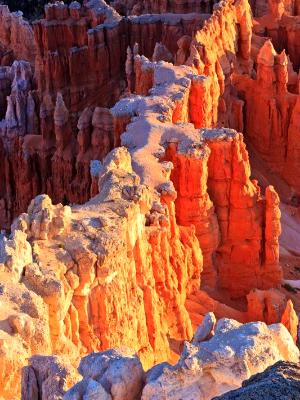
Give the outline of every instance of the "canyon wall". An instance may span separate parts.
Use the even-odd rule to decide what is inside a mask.
[[[33,39],[31,27],[27,24],[30,34],[22,32],[27,41],[36,48],[35,65],[31,65],[31,72],[22,77],[24,67],[4,68],[1,77],[0,115],[3,119],[0,126],[2,140],[0,145],[3,156],[1,162],[5,171],[5,181],[1,195],[1,227],[8,228],[13,218],[25,210],[33,197],[40,193],[48,193],[55,202],[84,202],[88,200],[91,192],[90,163],[93,159],[100,160],[114,147],[119,144],[113,136],[111,115],[107,108],[100,107],[114,104],[126,87],[125,74],[126,49],[129,44],[133,47],[136,41],[143,53],[152,56],[156,45],[159,41],[172,52],[172,60],[177,57],[177,40],[184,39],[180,52],[181,58],[186,59],[193,29],[199,28],[207,17],[199,14],[178,15],[175,19],[169,15],[134,17],[124,20],[110,7],[104,2],[89,2],[84,8],[75,2],[70,5],[54,4],[46,6],[46,18],[33,24],[34,35]],[[14,20],[14,14],[10,14],[6,5],[2,10],[9,20]],[[9,36],[11,28],[3,24],[3,36]],[[13,47],[18,48],[13,34]],[[27,61],[32,59],[26,54],[22,54]],[[63,131],[66,138],[60,137]]]
[[[97,107],[90,108],[83,113],[78,120],[76,129],[72,129],[72,117],[65,105],[62,95],[58,93],[54,104],[49,94],[45,97],[38,112],[38,101],[37,91],[32,90],[32,72],[29,64],[15,61],[12,67],[7,67],[3,73],[3,84],[7,85],[9,94],[7,101],[3,100],[7,105],[5,119],[1,121],[0,126],[1,137],[0,146],[3,155],[1,162],[4,173],[4,184],[1,188],[1,227],[8,227],[12,218],[26,209],[31,198],[40,193],[49,193],[55,202],[83,202],[89,200],[91,187],[90,162],[94,159],[102,159],[115,145],[113,135],[112,118],[108,109]]]
[[[8,65],[15,59],[29,61],[32,65],[34,63],[36,52],[36,48],[34,40],[32,27],[27,21],[23,19],[21,12],[10,13],[7,5],[0,5],[0,42],[1,46],[0,59],[0,65]]]
[[[26,214],[21,214],[12,225],[10,237],[1,236],[1,269],[4,293],[28,291],[45,309],[42,328],[47,339],[47,347],[28,347],[27,343],[37,331],[35,315],[23,308],[12,312],[14,297],[9,297],[6,314],[16,316],[7,318],[7,325],[1,334],[9,338],[10,346],[4,341],[1,349],[3,365],[3,396],[13,396],[20,388],[9,384],[8,374],[17,377],[24,359],[32,354],[66,354],[74,363],[80,354],[114,347],[127,346],[137,351],[145,368],[161,361],[176,359],[171,343],[193,338],[193,328],[186,302],[190,295],[198,291],[201,283],[215,287],[220,286],[227,289],[232,297],[246,295],[251,289],[275,287],[281,282],[281,271],[278,264],[278,237],[279,231],[278,198],[273,189],[268,187],[265,198],[261,196],[257,183],[251,182],[248,158],[241,135],[230,129],[214,129],[196,130],[192,124],[187,122],[189,97],[193,84],[192,69],[186,66],[176,67],[164,62],[152,63],[136,55],[136,86],[140,87],[152,70],[153,87],[150,96],[134,96],[120,100],[110,111],[115,129],[114,136],[123,146],[112,151],[98,167],[99,193],[83,206],[53,206],[49,197],[44,195],[34,198]],[[62,145],[67,129],[62,98],[58,97],[55,115],[55,132],[59,131]],[[93,115],[85,110],[81,119],[82,142],[86,132],[86,115]],[[12,348],[18,348],[21,355],[17,364],[12,365]],[[236,227],[242,217],[248,223],[241,233]],[[229,168],[220,170],[220,161]],[[274,319],[280,322],[282,315],[278,314]],[[32,307],[32,301],[29,297],[27,307]],[[285,324],[290,327],[290,320],[287,316]],[[186,173],[191,179],[186,186]],[[231,285],[234,278],[239,285]],[[232,177],[229,171],[236,171]]]
[[[299,161],[299,147],[296,139],[298,131],[299,98],[299,94],[290,93],[288,90],[288,81],[289,77],[288,64],[288,60],[285,52],[278,55],[270,41],[266,41],[260,50],[257,57],[257,74],[255,79],[242,75],[238,75],[234,76],[234,84],[245,100],[245,105],[247,112],[245,115],[245,130],[250,141],[272,168],[282,176],[294,189],[298,194],[300,189],[300,183],[297,168]],[[256,137],[260,137],[259,142]]]
[[[0,85],[3,90],[0,99],[0,170],[4,172],[4,184],[0,189],[0,224],[10,232],[0,236],[0,267],[3,307],[0,347],[1,357],[1,395],[5,398],[18,398],[20,390],[19,372],[30,356],[58,354],[65,356],[68,361],[59,367],[66,370],[89,352],[128,346],[138,354],[145,369],[160,361],[176,362],[183,340],[192,340],[196,326],[208,311],[214,310],[218,319],[230,315],[242,322],[260,319],[269,323],[282,322],[296,340],[297,317],[292,304],[277,289],[282,283],[278,238],[281,232],[279,198],[274,188],[268,185],[263,194],[257,181],[252,179],[248,154],[241,131],[245,130],[247,138],[256,142],[262,155],[266,146],[281,174],[296,187],[298,182],[294,167],[297,163],[298,93],[288,93],[287,86],[296,88],[295,75],[287,68],[291,65],[284,54],[277,54],[268,40],[252,34],[251,10],[247,0],[222,1],[214,5],[214,14],[164,14],[122,17],[102,0],[93,0],[82,6],[74,1],[69,7],[61,3],[47,6],[45,19],[36,22],[33,27],[36,51],[35,62],[15,60],[0,68]],[[49,367],[41,368],[37,359],[33,359],[22,382],[43,381]],[[189,11],[182,2],[173,2],[174,11]],[[223,303],[209,294],[226,293]],[[24,387],[24,400],[32,395]],[[289,157],[290,163],[279,164]]]
[[[296,138],[297,126],[298,122],[299,84],[297,73],[299,69],[299,51],[298,47],[299,23],[299,5],[297,1],[273,1],[266,2],[255,2],[254,12],[255,16],[253,31],[254,37],[252,44],[252,55],[254,63],[253,71],[249,76],[238,74],[233,74],[232,82],[235,89],[238,93],[238,97],[244,105],[243,118],[245,122],[244,131],[247,138],[275,173],[279,174],[291,187],[296,196],[299,197],[300,183],[297,172],[299,160],[299,151]]]

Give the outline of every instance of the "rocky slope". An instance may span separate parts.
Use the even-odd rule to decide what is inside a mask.
[[[182,399],[195,399],[208,400],[233,388],[240,386],[243,381],[253,374],[260,372],[278,360],[285,360],[291,362],[297,362],[299,358],[299,351],[286,330],[280,323],[268,326],[263,323],[253,323],[242,325],[233,320],[225,319],[219,320],[217,324],[210,324],[207,319],[199,328],[191,344],[186,342],[179,361],[175,366],[165,363],[157,365],[145,373],[141,363],[137,356],[129,350],[111,350],[101,353],[93,353],[82,359],[79,365],[78,372],[83,376],[81,380],[66,392],[62,381],[56,381],[58,365],[63,365],[61,361],[45,357],[43,362],[36,357],[31,358],[29,366],[24,369],[22,383],[22,399],[37,399],[38,394],[42,400],[52,398],[68,400],[79,399],[85,399],[90,400],[95,398],[103,400],[114,399],[119,400]],[[63,368],[65,384],[75,377],[73,369]],[[215,319],[212,313],[209,319]],[[33,398],[28,396],[34,392]],[[258,378],[253,377],[254,383]]]

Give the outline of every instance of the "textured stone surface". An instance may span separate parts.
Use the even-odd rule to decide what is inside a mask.
[[[185,343],[179,362],[173,366],[167,363],[159,364],[152,368],[145,374],[139,360],[131,350],[111,350],[101,353],[94,353],[82,359],[78,369],[83,378],[65,394],[64,400],[83,399],[91,399],[96,395],[101,399],[155,399],[159,398],[190,399],[200,398],[209,399],[241,385],[242,381],[259,372],[279,361],[278,365],[288,365],[282,361],[287,361],[291,364],[298,361],[299,352],[287,330],[281,324],[267,325],[263,323],[252,323],[243,325],[234,320],[222,319],[217,322],[212,338],[197,344]],[[277,375],[277,384],[284,384],[284,376]],[[256,375],[252,378],[255,383],[260,375]],[[271,373],[276,366],[270,368]]]
[[[25,367],[22,372],[22,380],[21,384],[22,388],[21,397],[22,400],[36,400],[40,399],[45,400],[47,399],[52,400],[61,400],[68,389],[74,385],[80,378],[80,376],[74,367],[70,364],[69,360],[62,358],[64,357],[51,356],[32,356],[29,361],[29,365]]]
[[[253,376],[253,377],[243,383],[242,388],[228,393],[214,399],[217,400],[248,400],[253,399],[262,400],[267,398],[277,400],[275,399],[285,400],[298,398],[300,393],[300,377],[299,364],[280,361],[268,368],[263,372]]]
[[[140,361],[137,356],[129,350],[109,350],[103,353],[93,353],[81,360],[78,370],[84,379],[81,381],[65,394],[64,400],[83,399],[92,399],[92,393],[99,399],[107,400],[111,399],[120,400],[126,399],[131,400],[135,400],[140,398],[141,393],[144,382],[144,371]]]
[[[28,61],[32,64],[34,64],[36,50],[32,28],[28,22],[23,19],[22,12],[18,12],[10,13],[9,9],[7,5],[0,5],[0,43],[6,51],[13,51],[13,57],[15,57],[19,60],[24,60]],[[1,65],[6,65],[10,58],[6,56],[0,62]]]
[[[211,0],[193,0],[189,1],[175,0],[171,2],[164,0],[160,1],[152,0],[140,0],[136,1],[130,0],[116,0],[111,4],[123,13],[137,15],[151,13],[164,13],[168,12],[177,13],[187,13],[192,12],[211,13],[214,5],[217,1]]]
[[[160,375],[147,383],[143,390],[142,400],[159,398],[170,399],[192,399],[199,398],[208,400],[217,395],[225,392],[234,387],[239,387],[243,381],[255,373],[260,372],[277,361],[282,360],[298,362],[299,352],[288,332],[282,325],[278,324],[268,326],[263,323],[253,323],[242,325],[233,320],[221,319],[217,324],[213,338],[208,341],[201,342],[199,347],[187,344],[181,356],[179,363],[172,368],[164,368]]]
[[[245,103],[247,108],[245,129],[247,136],[262,156],[278,174],[280,174],[298,193],[299,189],[299,180],[296,172],[299,159],[298,154],[298,146],[295,140],[298,131],[299,97],[298,93],[293,93],[289,92],[288,81],[289,77],[288,64],[288,60],[285,52],[279,54],[275,51],[271,41],[266,41],[259,51],[257,58],[257,74],[255,80],[245,75],[239,75],[234,77],[234,82],[237,89],[245,94]],[[259,134],[260,140],[256,141]]]

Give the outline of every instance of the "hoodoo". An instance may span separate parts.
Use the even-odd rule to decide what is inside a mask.
[[[298,332],[300,265],[300,151],[299,34],[300,2],[284,0],[195,0],[189,1],[145,0],[38,2],[35,9],[21,1],[0,5],[0,168],[2,179],[0,190],[0,400],[178,400],[243,399],[288,396],[300,399]]]

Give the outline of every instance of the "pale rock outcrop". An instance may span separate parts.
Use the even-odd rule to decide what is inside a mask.
[[[0,314],[1,321],[0,334],[0,378],[1,382],[0,393],[0,397],[7,399],[20,399],[21,372],[23,367],[27,364],[27,360],[34,354],[51,354],[52,350],[49,328],[49,317],[48,308],[40,295],[27,288],[22,282],[16,285],[12,278],[11,272],[5,272],[1,271]]]
[[[161,43],[156,43],[152,57],[152,61],[156,62],[161,61],[171,62],[173,61],[173,57],[169,50]]]
[[[214,334],[214,329],[217,321],[215,316],[213,312],[209,312],[211,313],[206,314],[203,320],[196,331],[193,338],[192,343],[192,344],[197,345],[197,344],[210,339]]]
[[[69,225],[71,218],[71,208],[68,206],[63,206],[60,204],[54,206],[48,195],[41,195],[34,198],[28,208],[28,213],[21,214],[14,222],[12,226],[12,231],[21,231],[25,233],[29,239],[42,240],[46,240],[65,232]]]
[[[32,254],[32,249],[30,244],[27,240],[27,234],[19,230],[15,230],[8,239],[4,234],[0,234],[0,270],[6,270],[12,273],[12,277],[19,279],[22,274],[24,266],[28,265],[33,261]]]
[[[146,400],[163,399],[183,399],[192,400],[197,399],[208,400],[215,396],[241,386],[242,382],[255,374],[264,370],[278,361],[298,362],[299,356],[299,351],[285,327],[281,324],[267,325],[261,322],[247,324],[243,325],[234,320],[226,319],[220,319],[216,325],[214,336],[208,340],[192,344],[186,342],[179,361],[176,365],[172,366],[167,363],[156,365],[145,374],[137,357],[131,351],[117,350],[110,350],[103,353],[94,353],[81,360],[79,371],[84,379],[71,388],[64,396],[64,400],[76,400],[97,398],[102,400],[123,399],[133,400],[138,399]],[[214,319],[213,313],[209,318]]]
[[[269,366],[280,360],[297,362],[299,358],[299,351],[285,327],[281,324],[267,325],[259,322],[242,325],[233,320],[222,319],[217,322],[214,336],[210,340],[200,343],[198,347],[187,343],[178,364],[172,368],[164,369],[160,375],[147,383],[143,390],[142,399],[147,400],[161,398],[174,400],[183,398],[189,400],[195,399],[208,400],[227,391],[240,386],[244,380],[256,373],[261,372]]]
[[[65,394],[64,400],[79,400],[83,399],[90,400],[94,398],[101,400],[109,400],[113,399],[118,400],[136,400],[140,398],[141,393],[144,382],[144,372],[140,360],[132,351],[124,349],[125,350],[111,350],[101,353],[94,353],[82,359],[78,369],[84,380],[81,381]]]

